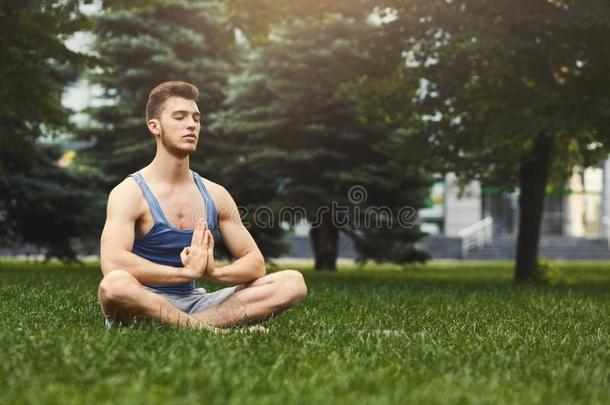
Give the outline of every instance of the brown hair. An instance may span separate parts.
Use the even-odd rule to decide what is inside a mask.
[[[160,84],[150,91],[148,101],[146,107],[146,117],[147,123],[150,119],[159,118],[165,101],[171,97],[179,97],[191,100],[198,101],[199,91],[195,85],[181,81],[168,81]]]

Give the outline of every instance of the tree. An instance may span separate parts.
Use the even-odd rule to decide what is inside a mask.
[[[339,14],[347,18],[352,18],[362,22],[373,10],[374,1],[370,0],[318,0],[314,2],[308,1],[280,0],[224,0],[230,13],[232,20],[239,29],[243,31],[250,41],[254,43],[266,43],[269,39],[269,34],[273,27],[279,24],[290,23],[296,20],[316,19],[320,20],[331,14]]]
[[[64,41],[74,33],[88,28],[88,21],[79,8],[81,2],[74,0],[48,1],[4,1],[0,6],[0,74],[3,79],[0,96],[3,101],[0,105],[0,218],[0,233],[3,244],[31,243],[46,249],[47,257],[55,256],[65,259],[75,259],[76,255],[71,243],[78,236],[86,237],[91,224],[89,216],[76,214],[69,206],[77,202],[86,206],[91,202],[91,190],[86,187],[89,174],[61,168],[55,163],[59,156],[57,151],[41,142],[41,138],[53,139],[68,129],[68,112],[61,106],[61,97],[65,86],[76,77],[78,70],[89,62],[89,58],[67,48]]]
[[[13,232],[9,236],[15,239],[10,243],[28,243],[45,249],[45,255],[47,259],[55,257],[65,261],[77,261],[78,246],[99,238],[92,230],[99,229],[101,224],[97,218],[96,212],[103,211],[104,207],[100,203],[100,193],[94,186],[98,181],[98,177],[76,166],[62,167],[56,163],[61,156],[61,147],[54,145],[40,146],[37,160],[28,171],[13,173],[7,185],[10,187],[12,202],[6,205],[6,224]]]
[[[603,1],[461,0],[457,1],[431,0],[389,1],[385,2],[391,18],[383,26],[378,59],[386,62],[379,70],[379,77],[369,79],[368,86],[380,85],[386,92],[370,102],[379,114],[390,118],[397,125],[406,126],[420,123],[420,134],[429,146],[428,152],[440,158],[436,169],[455,172],[461,176],[520,188],[520,212],[515,280],[519,282],[537,278],[537,257],[545,190],[552,178],[563,180],[575,161],[592,162],[592,155],[607,154],[610,141],[607,129],[610,116],[610,79],[606,71],[610,63],[610,46],[605,39],[610,31],[610,5]],[[409,149],[411,139],[405,137],[401,150]],[[416,98],[407,89],[414,89],[414,84],[418,90]]]
[[[362,121],[352,89],[353,83],[367,66],[367,55],[360,42],[366,42],[373,27],[365,23],[334,14],[328,14],[321,18],[298,19],[277,24],[266,42],[253,49],[244,73],[233,80],[227,100],[231,110],[216,122],[224,124],[224,132],[242,146],[240,171],[250,173],[262,183],[271,185],[278,190],[272,210],[282,219],[280,209],[289,207],[300,212],[312,225],[310,233],[315,259],[315,269],[336,269],[338,234],[343,231],[353,238],[362,259],[403,261],[424,260],[427,256],[412,246],[421,235],[415,224],[399,224],[394,215],[404,205],[415,211],[422,205],[428,180],[419,170],[415,161],[392,160],[383,148],[391,133],[380,123]],[[385,205],[390,213],[381,226],[366,226],[364,219],[371,210]],[[292,215],[282,218],[293,223],[301,216]],[[340,213],[334,207],[347,207],[351,212]],[[354,189],[361,193],[359,199],[353,198]],[[382,214],[376,212],[377,221],[383,221]],[[339,219],[341,214],[347,214],[348,218]]]
[[[107,178],[103,189],[108,190],[130,173],[146,165],[154,156],[155,144],[145,124],[144,109],[150,89],[163,81],[180,80],[194,83],[200,90],[199,106],[203,114],[202,134],[198,152],[190,158],[191,167],[206,177],[225,185],[235,197],[238,204],[249,207],[267,202],[265,195],[243,192],[249,185],[242,184],[237,177],[230,176],[232,166],[238,158],[234,146],[209,128],[213,127],[210,117],[222,107],[225,86],[229,75],[235,71],[237,54],[233,28],[221,1],[212,0],[195,2],[160,0],[148,5],[118,1],[106,2],[108,9],[96,18],[97,24],[95,49],[104,65],[91,75],[91,81],[103,86],[106,104],[89,110],[95,124],[82,133],[81,138],[92,141],[92,146],[82,153],[80,161],[101,171]],[[278,227],[264,229],[256,228],[250,229],[265,257],[274,257],[286,248],[280,241],[283,231]],[[221,242],[217,244],[219,256],[227,256],[228,252]]]

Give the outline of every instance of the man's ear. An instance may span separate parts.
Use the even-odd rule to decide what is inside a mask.
[[[155,136],[161,135],[160,134],[161,128],[159,120],[155,118],[148,120],[147,124],[149,131]]]

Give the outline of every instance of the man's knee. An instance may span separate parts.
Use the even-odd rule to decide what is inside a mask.
[[[118,303],[123,302],[128,299],[133,292],[137,282],[133,276],[124,270],[113,270],[104,276],[99,286],[99,299],[105,303]]]
[[[287,306],[293,306],[305,299],[307,292],[307,287],[303,275],[299,272],[295,270],[284,270],[282,273],[282,279],[280,293],[283,297]]]

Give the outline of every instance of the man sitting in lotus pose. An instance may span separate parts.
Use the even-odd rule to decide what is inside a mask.
[[[267,274],[264,259],[254,240],[242,223],[234,200],[225,188],[200,176],[189,169],[189,156],[195,152],[199,138],[201,114],[196,103],[199,93],[197,87],[184,82],[164,82],[150,92],[146,110],[147,125],[156,142],[156,155],[149,165],[130,175],[113,189],[108,197],[106,222],[101,237],[101,268],[104,276],[99,286],[99,300],[108,325],[114,322],[125,324],[136,318],[157,320],[172,325],[211,329],[239,324],[248,321],[261,321],[295,305],[305,298],[307,290],[303,277],[297,270],[287,270]],[[229,250],[236,260],[229,265],[216,267],[213,256],[214,242],[212,231],[218,228]],[[195,288],[195,280],[201,278],[232,286],[210,293],[201,288]]]

